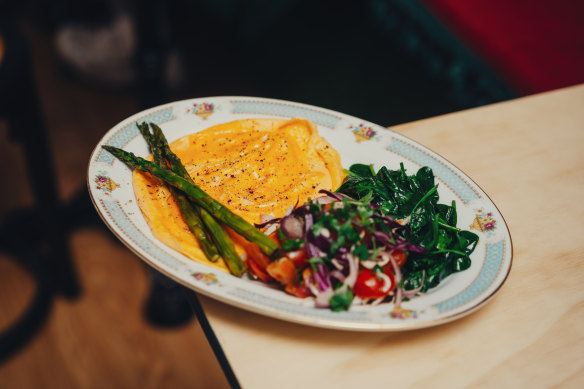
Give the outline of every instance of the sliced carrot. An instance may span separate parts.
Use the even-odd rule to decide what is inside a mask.
[[[268,235],[271,239],[279,245],[281,245],[281,243],[278,236],[278,231],[276,228],[276,230],[272,232],[272,233]]]
[[[297,280],[297,275],[296,268],[291,260],[285,257],[282,257],[277,260],[269,264],[266,269],[267,273],[282,284],[287,285],[293,283]]]
[[[247,264],[251,272],[257,277],[263,281],[267,282],[268,281],[272,280],[271,276],[264,271],[255,261],[252,257],[248,257]]]
[[[247,254],[248,259],[252,258],[261,269],[265,270],[271,261],[266,255],[262,253],[257,244],[250,242],[232,230],[228,229],[229,234],[235,243],[244,249]]]

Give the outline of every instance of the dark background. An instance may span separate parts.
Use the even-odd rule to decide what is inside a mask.
[[[516,92],[485,64],[421,3],[401,0],[333,1],[284,0],[154,1],[51,1],[38,0],[8,7],[12,14],[31,20],[35,27],[49,36],[57,37],[61,31],[72,26],[84,26],[87,31],[105,29],[121,14],[129,16],[134,24],[135,48],[132,65],[136,75],[135,82],[109,86],[100,75],[90,74],[72,66],[66,55],[59,59],[65,69],[61,75],[76,76],[95,87],[133,88],[142,108],[177,99],[221,95],[244,95],[279,98],[313,104],[357,116],[382,125],[391,125],[517,97]],[[169,69],[169,61],[173,61],[173,70]]]

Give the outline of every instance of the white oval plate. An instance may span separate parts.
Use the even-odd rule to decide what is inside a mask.
[[[175,102],[140,112],[121,122],[106,133],[92,153],[88,169],[88,185],[92,200],[101,217],[118,238],[147,263],[182,284],[202,294],[243,309],[288,321],[321,327],[363,331],[389,331],[427,327],[450,321],[473,312],[492,298],[507,278],[512,263],[512,247],[509,231],[497,208],[482,190],[468,177],[445,159],[421,145],[388,129],[351,116],[314,106],[279,100],[245,97],[210,97]],[[137,122],[149,121],[159,124],[170,142],[185,135],[196,132],[217,124],[245,118],[305,118],[317,125],[319,133],[340,153],[343,166],[347,168],[354,163],[373,163],[376,169],[386,166],[394,171],[402,161],[410,175],[422,166],[431,166],[439,184],[440,202],[448,204],[456,199],[458,214],[458,227],[465,229],[472,228],[481,238],[471,257],[473,265],[467,270],[450,276],[424,296],[418,296],[402,305],[410,313],[399,317],[391,316],[392,304],[373,306],[352,306],[349,311],[337,312],[315,308],[313,299],[300,299],[246,277],[238,278],[193,261],[163,244],[153,236],[136,202],[133,190],[131,169],[100,147],[105,144],[116,146],[143,156],[150,154],[147,145],[136,127]]]

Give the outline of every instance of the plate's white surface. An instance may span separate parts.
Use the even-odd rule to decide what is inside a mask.
[[[211,97],[181,101],[160,106],[133,115],[109,130],[97,145],[91,156],[88,171],[89,190],[95,206],[108,227],[132,250],[150,265],[193,290],[237,307],[285,320],[315,326],[351,330],[374,331],[401,330],[431,326],[461,317],[477,309],[494,296],[504,282],[511,268],[512,254],[511,240],[508,229],[499,211],[483,191],[463,173],[443,158],[417,143],[382,127],[348,115],[308,105],[278,100],[244,97]],[[349,311],[337,312],[314,308],[312,299],[300,299],[247,278],[238,278],[198,263],[169,248],[154,238],[136,203],[132,187],[131,170],[100,147],[105,144],[123,148],[144,157],[149,154],[148,146],[135,126],[136,122],[149,121],[159,124],[170,142],[185,135],[202,130],[216,124],[244,118],[305,118],[317,125],[319,133],[329,141],[340,153],[343,166],[347,168],[354,163],[373,163],[376,169],[384,165],[396,170],[402,161],[410,175],[422,166],[431,166],[439,184],[440,202],[448,204],[456,199],[458,214],[458,227],[465,229],[471,228],[481,237],[472,258],[472,265],[468,270],[452,275],[426,295],[417,297],[403,304],[412,313],[406,317],[399,318],[391,316],[392,304],[373,306],[353,306]]]

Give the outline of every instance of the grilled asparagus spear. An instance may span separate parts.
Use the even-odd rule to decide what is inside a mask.
[[[195,205],[195,209],[215,244],[215,246],[223,258],[230,270],[233,274],[239,276],[246,270],[246,266],[235,249],[233,242],[225,230],[218,221],[205,210]],[[156,124],[150,123],[153,133],[153,137],[157,153],[167,161],[170,166],[171,170],[194,185],[194,183],[180,159],[172,152],[162,131]],[[180,192],[183,196],[184,200],[188,202],[184,194]]]
[[[131,167],[147,172],[173,186],[187,194],[191,200],[204,209],[217,219],[251,242],[258,244],[261,251],[265,254],[270,257],[275,254],[279,247],[274,241],[241,217],[233,213],[227,208],[208,195],[200,188],[168,169],[162,168],[151,162],[136,156],[134,154],[112,146],[104,145],[103,148]]]
[[[212,262],[216,262],[219,258],[219,254],[211,239],[207,235],[203,222],[195,207],[189,201],[186,195],[170,185],[169,190],[175,199],[183,217],[189,229],[195,237],[201,249],[207,258]],[[149,145],[153,156],[154,163],[161,167],[166,167],[167,165],[163,155],[163,150],[159,146],[160,142],[156,134],[151,134],[147,123],[136,124],[138,128]]]

